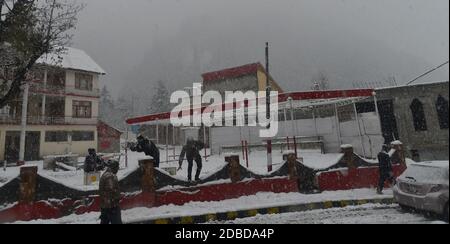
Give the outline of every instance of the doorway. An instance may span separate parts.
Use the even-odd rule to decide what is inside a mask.
[[[383,101],[378,101],[379,112],[381,123],[381,127],[383,135],[385,142],[385,144],[389,145],[392,142],[400,139],[399,136],[394,110],[394,105],[392,100],[387,100]]]
[[[9,163],[15,163],[19,160],[20,148],[20,132],[16,131],[10,131],[6,133],[5,146],[5,160]],[[36,161],[40,159],[40,140],[41,132],[27,132],[26,135],[25,146],[25,150],[24,161]]]

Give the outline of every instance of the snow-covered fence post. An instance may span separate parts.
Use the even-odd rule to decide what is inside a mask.
[[[341,145],[341,153],[344,153],[343,160],[347,165],[349,169],[353,169],[357,168],[357,162],[356,158],[354,154],[354,150],[353,146],[348,144],[349,145]]]
[[[296,165],[297,160],[297,156],[294,151],[293,153],[292,151],[287,153],[288,172],[289,179],[292,180],[297,180],[298,178],[298,173]]]
[[[240,168],[239,155],[227,155],[226,157],[225,155],[225,160],[229,165],[229,175],[232,182],[232,183],[236,183],[240,181],[241,179]]]
[[[139,164],[141,168],[142,172],[141,184],[142,190],[143,200],[145,205],[150,207],[153,206],[156,200],[155,174],[155,171],[154,166],[155,162],[153,158],[149,157],[150,158],[141,159],[139,160]]]
[[[19,198],[19,202],[24,204],[28,204],[32,203],[35,199],[37,182],[37,177],[38,167],[36,166],[26,166],[20,168],[20,185]]]
[[[395,150],[395,152],[392,156],[392,160],[395,162],[397,162],[404,166],[406,166],[406,155],[404,150],[404,146],[402,142],[398,141],[395,141],[391,143],[391,147]]]

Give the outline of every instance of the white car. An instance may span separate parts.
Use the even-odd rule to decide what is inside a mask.
[[[415,163],[408,166],[408,169],[398,178],[397,183],[394,187],[394,198],[401,207],[405,209],[411,208],[424,211],[438,214],[444,217],[448,222],[449,214],[449,161],[443,162]]]

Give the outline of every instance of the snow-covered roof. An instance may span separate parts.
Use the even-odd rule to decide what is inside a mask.
[[[66,69],[70,69],[84,71],[101,74],[106,74],[106,72],[88,55],[82,50],[74,48],[68,47],[58,55],[50,53],[51,54],[46,54],[41,57],[37,60],[37,63],[40,64],[55,66],[61,67]]]

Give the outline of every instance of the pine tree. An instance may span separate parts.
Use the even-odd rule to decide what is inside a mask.
[[[170,102],[170,95],[168,90],[163,81],[159,80],[161,81],[158,81],[155,87],[155,93],[151,101],[151,103],[149,107],[149,111],[152,113],[158,113],[169,112],[171,107]]]
[[[111,124],[113,124],[115,119],[114,118],[116,115],[114,109],[114,101],[107,87],[105,86],[104,86],[101,91],[100,95],[101,95],[99,106],[99,118],[105,122]]]

